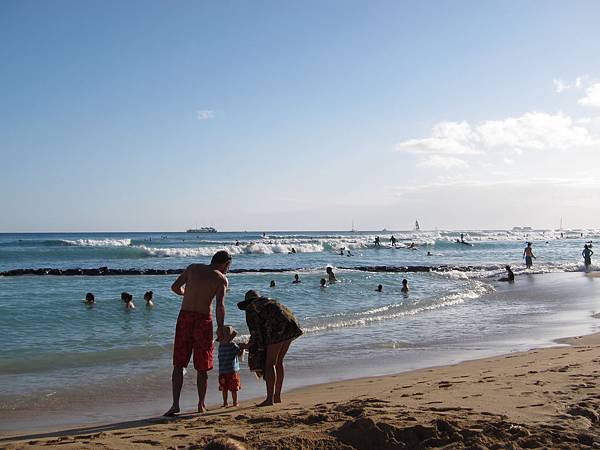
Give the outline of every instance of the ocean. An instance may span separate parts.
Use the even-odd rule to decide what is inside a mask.
[[[22,431],[48,427],[139,418],[164,412],[170,404],[170,374],[174,329],[181,299],[169,291],[176,274],[144,275],[180,270],[195,262],[208,263],[213,253],[224,248],[234,255],[226,301],[226,323],[236,327],[242,340],[248,338],[244,317],[236,305],[248,289],[255,289],[286,304],[297,316],[306,334],[292,345],[288,358],[288,388],[335,380],[390,373],[552,344],[553,339],[597,330],[594,303],[599,291],[595,278],[584,284],[582,245],[600,239],[600,230],[441,231],[210,233],[96,233],[0,234],[0,285],[0,431]],[[90,275],[9,275],[20,269],[81,269]],[[263,385],[243,370],[241,399],[263,395]],[[193,369],[189,367],[182,396],[182,406],[192,409],[196,403]],[[536,258],[532,270],[525,270],[522,255],[526,241],[532,242]],[[318,286],[327,266],[333,267],[339,282],[322,289]],[[497,282],[509,263],[517,276],[514,285]],[[136,310],[125,310],[119,294],[124,291],[133,294]],[[208,403],[217,403],[219,395],[215,379],[210,378]],[[154,291],[155,308],[147,308],[142,297],[146,290]],[[94,292],[97,303],[91,307],[84,304],[85,292]],[[93,270],[101,267],[114,270],[118,275],[95,275]],[[401,293],[402,278],[409,280],[410,293]],[[392,234],[399,240],[396,249],[389,242]],[[302,284],[292,284],[294,274],[299,274]],[[381,247],[373,246],[376,235],[381,237]],[[458,243],[462,232],[468,245]],[[377,284],[383,284],[383,292],[376,292]]]

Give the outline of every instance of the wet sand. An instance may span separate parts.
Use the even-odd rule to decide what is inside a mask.
[[[600,333],[561,341],[559,346],[393,375],[330,383],[300,389],[287,393],[282,404],[273,407],[255,408],[256,401],[245,401],[236,409],[213,408],[204,416],[188,412],[175,419],[157,418],[25,435],[17,438],[5,435],[0,438],[0,446],[11,449],[40,447],[71,448],[200,448],[214,437],[229,436],[255,449],[383,449],[439,447],[456,448],[600,448],[600,386],[597,381],[600,365]]]

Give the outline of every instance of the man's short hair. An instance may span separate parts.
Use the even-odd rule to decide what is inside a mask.
[[[211,264],[223,264],[232,261],[232,257],[227,251],[223,250],[222,250],[217,252],[213,255],[211,262]]]

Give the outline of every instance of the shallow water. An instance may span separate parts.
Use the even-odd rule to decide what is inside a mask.
[[[506,232],[468,232],[472,247],[452,242],[459,233],[439,232],[401,234],[421,246],[416,250],[370,247],[374,234],[324,233],[254,235],[226,233],[204,236],[147,234],[89,235],[0,235],[0,271],[28,267],[68,268],[72,267],[181,268],[192,262],[206,262],[215,249],[244,247],[234,258],[233,268],[297,268],[303,283],[292,285],[293,273],[242,273],[229,275],[231,289],[226,298],[227,323],[238,328],[242,336],[247,333],[242,312],[235,307],[247,289],[259,289],[292,308],[307,334],[294,344],[288,358],[288,387],[345,378],[393,372],[548,344],[555,338],[595,330],[593,298],[598,294],[598,280],[576,273],[563,272],[580,270],[582,244],[598,235],[590,230],[568,233],[572,239],[560,239],[560,234],[530,232],[549,241],[534,241],[536,272],[559,272],[535,277],[518,268],[515,285],[493,282],[506,262],[519,265],[523,247],[522,237]],[[169,405],[172,340],[180,299],[168,290],[176,276],[26,276],[0,278],[0,338],[4,344],[0,352],[0,429],[11,430],[74,423],[114,420],[159,413]],[[430,265],[485,266],[477,270],[401,274],[335,269],[340,282],[321,290],[318,285],[326,264],[341,267],[388,265]],[[244,372],[242,399],[261,394],[263,385]],[[137,309],[126,312],[119,298],[122,291],[133,293]],[[196,403],[192,381],[186,381],[183,404],[190,408]],[[146,309],[142,296],[148,288],[154,291],[156,307]],[[90,308],[82,303],[87,291],[95,292],[97,304]],[[208,402],[219,401],[215,381],[211,380]],[[409,295],[400,292],[402,277],[408,277],[411,288]],[[339,247],[352,248],[353,257],[339,256]],[[170,249],[178,256],[166,256],[168,252],[143,249]],[[385,285],[382,294],[374,291],[378,283]],[[268,288],[269,280],[276,280],[277,288]],[[35,409],[38,419],[27,419]],[[297,254],[286,253],[293,245]],[[70,413],[58,413],[68,406]],[[191,369],[186,380],[196,373]]]

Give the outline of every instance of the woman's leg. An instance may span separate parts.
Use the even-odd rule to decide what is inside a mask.
[[[283,342],[280,350],[278,354],[275,366],[276,374],[276,379],[273,399],[274,403],[281,403],[281,392],[285,375],[284,371],[283,360],[289,348],[292,341],[288,340]]]
[[[257,406],[268,406],[273,404],[274,393],[276,377],[275,368],[276,362],[283,343],[274,344],[268,345],[267,344],[264,377],[266,385],[267,397],[265,401]]]

